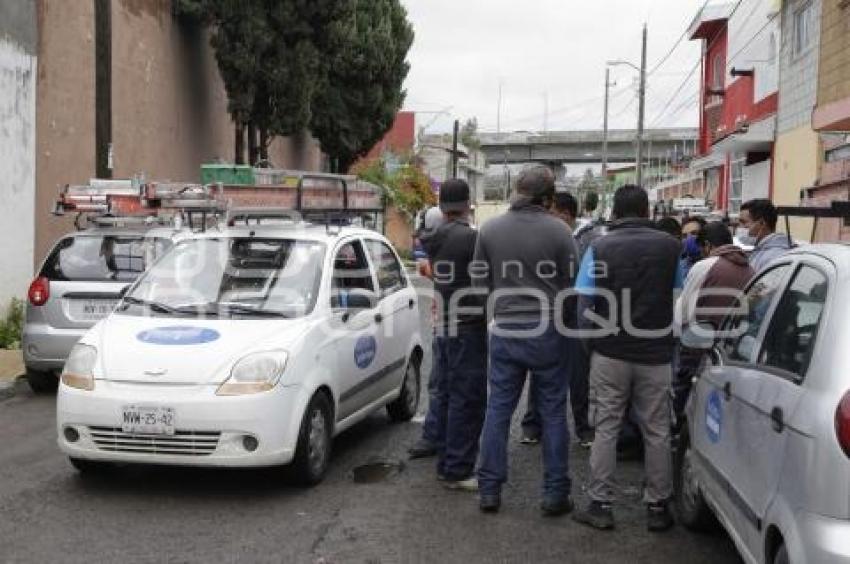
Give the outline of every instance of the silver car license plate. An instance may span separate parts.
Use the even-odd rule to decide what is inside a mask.
[[[137,434],[166,435],[174,435],[175,431],[175,409],[170,407],[160,407],[130,405],[122,407],[122,419],[121,423],[122,431],[126,433]]]
[[[71,317],[75,319],[89,321],[97,321],[109,315],[116,306],[119,300],[89,299],[75,299],[69,301],[69,312]]]

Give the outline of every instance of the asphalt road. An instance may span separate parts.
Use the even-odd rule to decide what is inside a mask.
[[[101,476],[80,477],[55,447],[54,397],[33,396],[20,382],[15,397],[0,401],[0,562],[310,562],[340,563],[443,562],[625,562],[715,564],[740,562],[730,541],[724,534],[697,535],[678,527],[662,535],[647,533],[640,499],[641,467],[635,462],[620,464],[621,501],[616,508],[618,530],[605,533],[582,528],[567,517],[546,520],[538,510],[541,467],[539,447],[519,446],[517,425],[510,449],[511,477],[503,493],[503,510],[497,515],[480,515],[474,494],[447,491],[436,481],[432,461],[406,461],[406,448],[419,435],[420,423],[392,425],[381,412],[337,439],[330,473],[320,486],[306,490],[288,484],[279,469],[248,471],[129,467]],[[368,483],[356,483],[354,469],[378,460],[398,465],[389,475]],[[577,499],[587,472],[587,453],[576,446],[571,461]]]

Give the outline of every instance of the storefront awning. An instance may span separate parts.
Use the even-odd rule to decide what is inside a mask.
[[[723,153],[740,153],[766,151],[770,151],[775,138],[775,117],[773,116],[751,124],[744,124],[735,132],[714,144],[713,150]]]

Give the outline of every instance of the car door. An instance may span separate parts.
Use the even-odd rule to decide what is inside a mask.
[[[385,394],[400,388],[404,374],[406,361],[409,351],[410,337],[414,332],[418,317],[416,310],[416,295],[406,276],[395,252],[386,242],[375,239],[367,239],[365,243],[376,275],[379,297],[380,331],[381,346],[388,375],[381,387],[381,393]]]
[[[790,441],[812,442],[811,433],[800,425],[800,419],[794,416],[806,390],[802,385],[813,354],[829,288],[828,263],[819,265],[807,260],[795,264],[793,275],[770,316],[766,331],[761,339],[754,365],[747,369],[752,376],[752,384],[740,387],[734,394],[740,399],[740,435],[737,440],[740,463],[739,488],[745,505],[752,509],[755,519],[747,520],[749,544],[756,548],[762,545],[764,520],[786,467],[794,464],[786,457]],[[807,452],[806,446],[797,444],[795,452]]]
[[[375,383],[383,369],[378,321],[380,317],[376,297],[375,279],[362,242],[356,238],[340,242],[334,252],[331,286],[331,306],[334,311],[332,327],[337,366],[336,374],[339,403],[337,414],[338,421],[350,416],[378,398]],[[369,307],[353,309],[348,306],[349,296],[357,292],[372,294],[373,304]]]
[[[698,466],[705,469],[704,481],[711,497],[730,521],[730,525],[740,534],[743,541],[748,522],[756,520],[753,509],[745,503],[740,473],[746,472],[747,453],[742,450],[743,437],[751,432],[744,403],[758,390],[759,376],[752,363],[758,350],[757,345],[772,311],[787,281],[791,268],[790,264],[781,264],[759,275],[748,287],[740,312],[730,316],[721,328],[721,338],[711,357],[709,365],[700,378],[694,400],[692,443],[698,458]]]

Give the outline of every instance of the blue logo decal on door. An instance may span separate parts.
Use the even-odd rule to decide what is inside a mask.
[[[377,346],[376,339],[372,336],[362,336],[356,341],[354,351],[354,359],[356,366],[360,369],[365,369],[372,363],[376,355]]]
[[[167,345],[191,345],[208,343],[219,339],[220,335],[217,331],[208,328],[185,326],[174,326],[172,327],[161,327],[143,331],[137,334],[137,339],[142,342],[150,344]]]
[[[706,432],[709,440],[713,443],[718,443],[722,435],[723,407],[720,394],[716,389],[710,393],[706,404],[705,419]]]

